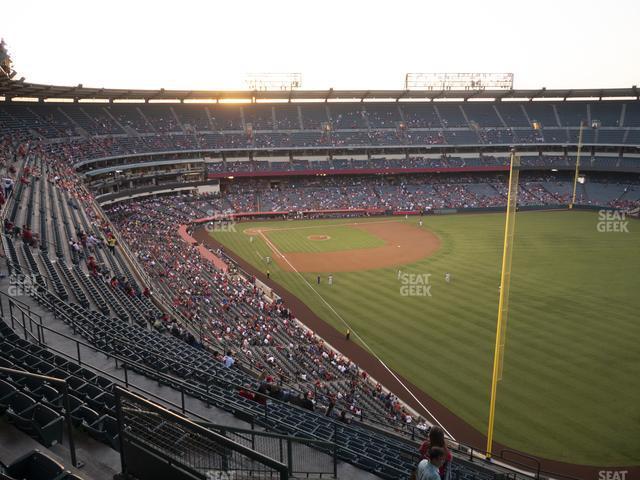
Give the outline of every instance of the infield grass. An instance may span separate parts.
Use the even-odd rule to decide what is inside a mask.
[[[505,445],[543,457],[573,463],[605,465],[638,465],[640,456],[640,222],[632,221],[628,233],[598,233],[596,212],[522,212],[517,215],[509,319],[507,333],[504,376],[498,387],[495,439]],[[386,363],[482,432],[486,431],[504,222],[504,213],[425,217],[425,225],[442,239],[441,248],[432,256],[412,264],[393,268],[334,274],[334,285],[313,285],[317,274],[310,271],[302,274]],[[284,228],[313,226],[313,234],[331,234],[336,228],[323,226],[385,219],[357,219],[242,223],[235,233],[216,233],[214,238],[264,272],[264,257],[274,255],[259,236],[250,244],[244,228]],[[316,314],[340,330],[347,328],[294,272],[284,272],[274,262],[269,267],[272,279],[303,300]],[[313,252],[317,243],[306,239],[312,229],[299,229],[268,237],[284,252]],[[430,274],[431,296],[403,296],[397,273],[398,268],[407,273]],[[350,243],[350,233],[357,231],[346,226],[340,237],[342,249],[361,248],[361,239]],[[445,283],[444,272],[451,272],[451,283]],[[392,220],[417,223],[417,218]]]
[[[304,252],[309,253],[350,250],[380,247],[384,245],[384,241],[369,233],[355,228],[336,226],[293,225],[291,230],[285,225],[278,223],[279,227],[275,225],[272,230],[268,227],[264,229],[263,234],[277,246],[278,250],[284,254],[294,252]],[[308,237],[322,237],[329,237],[321,240]]]

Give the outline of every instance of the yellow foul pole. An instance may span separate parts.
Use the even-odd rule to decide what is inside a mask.
[[[577,185],[579,174],[579,169],[581,152],[583,140],[583,135],[584,123],[585,122],[581,121],[580,125],[576,159],[575,172],[573,184],[573,190],[571,202],[568,209],[572,209],[575,203],[576,195]]]
[[[515,228],[515,216],[517,205],[520,159],[512,150],[510,165],[509,185],[505,226],[499,300],[493,368],[490,403],[489,420],[487,438],[487,458],[491,458],[492,450],[495,415],[495,407],[498,381],[502,380],[502,375],[507,322],[508,316],[509,294],[511,275],[511,266],[513,246],[513,239]]]

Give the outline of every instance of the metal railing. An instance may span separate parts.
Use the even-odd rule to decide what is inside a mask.
[[[507,476],[507,478],[515,480],[530,479],[581,480],[580,478],[575,477],[550,471],[543,470],[540,462],[538,458],[514,450],[506,449],[501,449],[498,455],[494,453],[489,461],[487,451],[459,442],[454,442],[448,441],[449,448],[452,452],[457,454],[458,458],[463,459],[469,462],[478,464],[486,468],[489,464],[492,469]],[[516,457],[520,459],[514,459]]]
[[[125,346],[130,343],[129,339],[115,335],[96,335],[92,330],[93,326],[81,325],[75,317],[67,315],[54,306],[57,316],[70,325],[74,333],[83,334],[90,338],[100,339],[110,346],[111,350],[105,350],[93,345],[88,344],[44,326],[38,328],[51,334],[59,335],[75,343],[76,356],[72,358],[80,364],[84,364],[81,355],[82,348],[101,353],[115,360],[117,367],[123,368],[124,379],[117,378],[105,372],[106,375],[123,383],[126,388],[133,388],[152,398],[176,408],[183,413],[187,413],[191,416],[208,422],[208,420],[186,409],[186,397],[189,396],[226,410],[231,409],[235,415],[241,415],[254,426],[254,421],[268,428],[274,418],[272,412],[282,405],[311,416],[319,415],[289,403],[274,399],[258,392],[226,380],[213,371],[204,386],[184,381],[161,370],[157,365],[164,358],[158,353],[138,347],[141,351],[145,351],[151,358],[156,360],[156,367],[151,367],[114,353],[118,346]],[[333,441],[307,438],[300,438],[292,443],[296,452],[301,443],[321,450],[334,456],[333,462],[337,462],[335,456],[342,452],[352,455],[356,454],[339,441],[340,437],[337,433],[338,426],[341,430],[353,430],[348,425],[326,417],[321,417],[333,426]],[[180,393],[180,402],[176,404],[154,394],[134,384],[129,374],[131,370],[170,386]],[[242,389],[266,400],[263,404],[255,403],[254,408],[243,408],[235,403],[232,407],[225,397],[211,388],[214,386],[235,392],[238,396]],[[279,420],[278,426],[286,430],[295,430],[295,426]],[[331,470],[327,468],[321,471],[299,472],[306,474],[329,474]],[[417,456],[417,448],[406,447],[405,454]],[[364,454],[358,454],[374,462],[380,461]],[[217,426],[221,430],[230,430],[225,426]],[[201,375],[209,372],[196,371]],[[307,459],[298,454],[298,458]],[[383,463],[387,468],[393,468]],[[40,337],[45,337],[43,332]]]
[[[18,320],[18,325],[22,327],[23,339],[28,340],[30,336],[35,342],[44,343],[43,331],[40,327],[42,326],[42,317],[37,313],[32,311],[30,306],[23,302],[1,291],[0,292],[0,314],[4,319],[8,313],[12,328],[16,331],[15,324]],[[6,306],[2,299],[8,299]],[[37,332],[34,335],[34,324]],[[27,326],[27,318],[30,324]],[[19,319],[23,320],[20,323]]]
[[[122,385],[124,389],[133,390],[194,418],[196,423],[217,432],[226,432],[227,437],[249,448],[253,444],[259,452],[267,456],[275,452],[274,458],[281,458],[281,452],[285,454],[285,463],[288,471],[307,476],[332,476],[337,468],[337,445],[333,442],[307,438],[292,437],[254,430],[255,424],[251,422],[252,429],[240,429],[212,423],[200,415],[186,408],[186,395],[199,393],[194,387],[156,369],[132,361],[126,358],[66,335],[42,324],[42,318],[34,312],[23,311],[19,305],[20,301],[0,292],[0,312],[6,320],[4,313],[11,312],[8,316],[13,330],[25,332],[25,339],[48,349],[82,366],[96,371],[103,376]],[[180,392],[180,403],[174,403],[137,385],[130,375],[131,370],[167,383]],[[116,368],[123,368],[123,379],[90,364],[84,360],[81,351],[97,352],[115,360]],[[75,355],[66,352],[46,344],[45,333],[47,338],[58,336],[72,343],[74,347]],[[303,453],[299,449],[304,446],[314,448],[331,456],[328,460],[320,457],[321,454],[309,449]],[[212,393],[206,392],[209,396],[208,402],[215,404],[221,401]],[[70,324],[75,333],[79,333],[82,326]],[[281,444],[283,450],[272,448],[275,443]],[[246,419],[253,418],[252,412],[246,411]],[[206,394],[203,389],[197,396],[202,397]],[[316,469],[304,468],[312,464]]]
[[[321,477],[328,475],[337,478],[337,448],[336,443],[309,438],[288,436],[249,429],[244,429],[233,427],[221,426],[205,422],[195,422],[201,425],[252,449],[286,464],[290,475],[295,476],[299,474],[308,476],[312,475]],[[301,447],[311,447],[331,455],[329,463],[326,460],[326,456],[320,453],[313,455],[308,452],[301,454]]]
[[[144,448],[159,456],[166,462],[194,474],[199,478],[206,479],[221,473],[259,479],[273,479],[288,480],[289,470],[286,464],[272,459],[228,438],[148,401],[117,386],[115,393],[121,452],[122,474],[126,477],[130,474],[136,475],[136,470],[131,468],[129,456],[132,445]]]

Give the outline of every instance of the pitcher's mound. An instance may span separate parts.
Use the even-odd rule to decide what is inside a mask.
[[[329,240],[331,237],[327,235],[310,235],[306,238],[309,240],[314,241],[320,241]]]

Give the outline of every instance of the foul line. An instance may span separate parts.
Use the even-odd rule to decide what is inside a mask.
[[[266,236],[261,229],[256,231],[274,252],[275,254],[280,256],[303,281],[320,299],[353,334],[378,361],[424,410],[445,432],[453,441],[456,441],[452,434],[446,429],[430,411],[414,394],[398,377],[372,349],[363,339],[346,321],[324,298],[290,262]],[[384,224],[389,222],[380,222]]]

